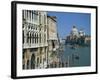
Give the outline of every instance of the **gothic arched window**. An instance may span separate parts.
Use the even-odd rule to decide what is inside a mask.
[[[34,43],[34,31],[32,34],[32,43]]]
[[[27,43],[29,43],[30,36],[30,32],[28,32],[27,35]]]
[[[22,37],[23,40],[23,45],[24,43],[24,31],[23,30],[22,35],[23,39]]]

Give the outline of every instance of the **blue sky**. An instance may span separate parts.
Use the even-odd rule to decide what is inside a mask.
[[[91,18],[91,15],[88,13],[78,13],[64,12],[48,12],[48,15],[52,16],[56,16],[57,18],[57,25],[58,33],[60,37],[61,38],[65,38],[70,32],[74,24],[78,29],[78,30],[83,29],[86,34],[90,35],[91,33],[90,28],[91,30],[91,22],[90,24],[91,20],[90,22]]]

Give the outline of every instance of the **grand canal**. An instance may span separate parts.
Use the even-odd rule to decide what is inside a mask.
[[[67,62],[68,63],[68,67],[75,67],[86,66],[90,66],[91,64],[91,53],[90,55],[91,51],[90,53],[91,49],[90,46],[82,46],[76,47],[74,48],[70,46],[72,45],[67,45],[63,44],[62,47],[63,45],[63,51],[59,52],[60,60],[61,62],[66,63]]]

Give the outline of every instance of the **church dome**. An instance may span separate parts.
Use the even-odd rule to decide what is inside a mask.
[[[79,34],[78,30],[74,25],[71,31],[71,35],[73,36],[77,36],[78,38]]]
[[[84,36],[85,34],[85,32],[81,30],[80,29],[79,34],[80,36]]]

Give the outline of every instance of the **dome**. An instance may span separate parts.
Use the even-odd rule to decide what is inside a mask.
[[[80,32],[79,30],[79,35],[82,36],[86,35],[85,34],[85,32],[81,30]]]
[[[78,30],[74,25],[71,31],[71,35],[73,36],[77,36],[78,38],[79,35]]]

